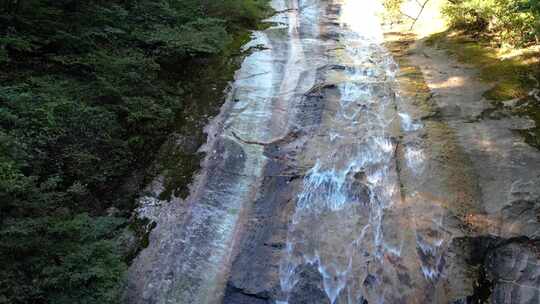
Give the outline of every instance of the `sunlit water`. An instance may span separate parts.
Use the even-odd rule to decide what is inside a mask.
[[[401,202],[400,188],[396,166],[396,137],[393,127],[397,124],[403,133],[416,132],[422,128],[422,124],[413,120],[410,115],[400,110],[400,99],[396,96],[395,63],[381,44],[383,38],[377,13],[381,9],[377,1],[368,1],[349,0],[342,7],[340,44],[344,47],[341,51],[334,53],[337,63],[347,68],[333,73],[333,79],[337,79],[340,98],[336,101],[326,100],[329,114],[320,133],[313,137],[313,146],[328,147],[316,153],[317,160],[304,179],[302,188],[296,200],[296,208],[289,227],[286,249],[280,265],[280,279],[283,295],[278,303],[288,303],[291,293],[301,279],[299,268],[309,266],[316,268],[322,277],[324,290],[331,303],[361,303],[368,298],[380,303],[384,302],[386,293],[398,288],[400,283],[391,279],[389,261],[402,259],[402,249],[405,239],[396,222],[385,220]],[[414,232],[413,245],[420,260],[418,269],[406,270],[421,273],[426,281],[438,281],[443,261],[444,238],[437,232],[438,219],[434,219],[427,232],[415,229],[414,219],[408,224]],[[406,164],[413,173],[421,176],[424,170],[424,155],[420,145],[409,144],[404,147]]]

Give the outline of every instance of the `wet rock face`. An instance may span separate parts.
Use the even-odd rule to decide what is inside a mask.
[[[359,204],[366,204],[369,202],[371,195],[371,191],[369,186],[369,182],[365,173],[361,171],[353,174],[353,179],[348,186],[351,199]]]
[[[530,242],[520,243],[513,242],[495,249],[488,254],[485,266],[488,274],[489,279],[493,282],[493,293],[491,297],[491,302],[495,304],[533,304],[540,303],[540,254],[539,250],[540,246],[539,242]]]
[[[273,163],[268,165],[266,171],[268,175],[262,183],[266,190],[254,204],[248,214],[249,219],[244,228],[246,232],[237,245],[238,253],[233,261],[231,268],[231,273],[228,280],[228,286],[223,303],[236,304],[237,299],[244,298],[248,295],[256,297],[259,302],[263,299],[273,302],[279,292],[279,260],[285,245],[287,226],[286,220],[289,207],[287,205],[291,198],[291,177],[285,176],[271,176],[283,170],[285,166]]]
[[[536,239],[540,238],[540,176],[529,180],[518,180],[511,185],[506,203],[500,212],[502,220],[501,231],[504,236],[509,237],[515,237],[524,236],[530,239]]]
[[[297,283],[291,292],[288,303],[293,304],[330,304],[330,300],[328,298],[326,293],[324,292],[323,279],[320,273],[315,265],[303,265],[298,271],[298,281]]]
[[[471,275],[476,274],[474,287],[469,296],[463,298],[460,303],[526,304],[539,303],[540,299],[540,253],[540,245],[538,240],[530,240],[526,237],[507,239],[491,236],[480,236],[478,237],[467,237],[456,239],[460,252],[465,255],[465,263],[470,266]]]
[[[399,51],[391,50],[400,61],[405,92],[401,96],[410,95],[411,104],[420,103],[427,109],[417,109],[417,115],[426,126],[426,137],[431,149],[425,154],[445,164],[444,168],[432,166],[422,176],[431,177],[430,181],[420,183],[423,190],[434,185],[443,190],[443,183],[437,184],[437,175],[432,172],[453,173],[445,175],[454,186],[449,193],[461,193],[443,207],[450,211],[455,223],[444,219],[444,228],[455,228],[450,235],[450,246],[445,256],[446,263],[443,273],[450,281],[449,286],[455,296],[455,303],[540,303],[538,296],[540,285],[538,281],[540,217],[540,152],[526,144],[516,131],[530,128],[530,121],[513,115],[506,108],[513,105],[511,100],[505,107],[495,107],[482,96],[490,85],[480,81],[474,70],[451,59],[444,50],[438,50],[418,42],[410,48],[401,46]],[[428,98],[424,99],[416,97],[418,89],[425,89]],[[469,288],[456,289],[460,281],[472,280],[472,284],[465,284]],[[395,33],[388,33],[388,44],[395,47]],[[403,170],[402,175],[406,188],[413,188],[408,183],[407,170]],[[467,187],[473,191],[471,196],[465,196]],[[416,72],[416,76],[409,76],[411,70]],[[400,42],[407,42],[408,38],[404,37]],[[430,208],[421,208],[428,213]],[[407,55],[399,54],[407,51]]]
[[[242,289],[235,288],[234,286],[228,285],[225,294],[223,301],[224,303],[247,304],[272,304],[273,302],[266,293],[259,294],[251,294]]]

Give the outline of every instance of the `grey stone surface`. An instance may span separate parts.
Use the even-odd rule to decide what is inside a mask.
[[[491,86],[478,80],[477,72],[472,68],[458,63],[443,50],[434,49],[419,42],[414,47],[409,58],[421,68],[427,83],[433,93],[436,109],[441,114],[437,118],[451,128],[467,158],[474,177],[472,181],[478,184],[480,197],[475,204],[479,209],[470,212],[468,224],[474,232],[468,236],[471,240],[477,237],[481,237],[480,245],[470,252],[469,256],[482,256],[477,268],[488,276],[484,283],[490,285],[489,299],[485,299],[492,303],[539,303],[538,291],[540,287],[538,272],[540,261],[538,240],[540,229],[540,151],[526,144],[523,139],[514,131],[530,128],[535,124],[531,120],[511,114],[510,109],[518,104],[516,100],[505,102],[503,108],[496,108],[481,96]],[[485,285],[476,289],[488,288]]]

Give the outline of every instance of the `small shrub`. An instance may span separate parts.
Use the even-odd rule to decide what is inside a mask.
[[[532,43],[538,40],[540,16],[538,12],[537,0],[458,0],[450,1],[443,9],[443,13],[448,18],[450,26],[454,28],[464,30],[470,33],[479,34],[490,34],[496,36],[502,43],[506,43],[512,45],[522,45]]]

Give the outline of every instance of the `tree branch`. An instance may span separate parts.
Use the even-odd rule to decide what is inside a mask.
[[[414,27],[417,22],[421,16],[426,6],[430,0],[425,0],[423,4],[421,4],[419,0],[416,0],[416,2],[420,7],[421,5],[420,10],[416,18],[409,16],[403,13],[402,14],[412,19],[413,21],[412,26],[411,24],[410,30],[413,30]]]

